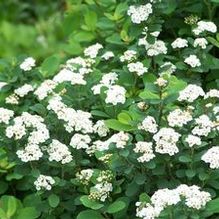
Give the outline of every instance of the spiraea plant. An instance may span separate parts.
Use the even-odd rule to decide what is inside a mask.
[[[214,56],[214,48],[211,43],[217,31],[217,25],[212,21],[192,15],[180,18],[179,23],[183,24],[183,29],[174,27],[174,39],[162,31],[168,23],[168,13],[174,13],[174,8],[165,8],[165,1],[151,0],[141,4],[137,2],[129,6],[125,15],[133,40],[125,46],[116,47],[111,44],[96,42],[85,49],[83,55],[66,59],[60,65],[56,56],[51,57],[40,64],[32,57],[4,64],[4,75],[2,79],[0,118],[1,125],[0,140],[2,146],[0,152],[5,161],[0,165],[2,174],[1,185],[5,194],[15,195],[20,201],[7,195],[2,202],[15,203],[13,211],[0,206],[1,218],[30,219],[34,218],[51,219],[59,218],[68,219],[72,218],[83,219],[131,219],[135,218],[150,219],[159,218],[168,219],[191,219],[217,218],[219,213],[219,95],[217,79],[206,84],[205,77],[218,68],[217,60]]]

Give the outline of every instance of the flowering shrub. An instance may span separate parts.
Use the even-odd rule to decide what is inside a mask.
[[[210,73],[214,69],[218,69],[217,60],[211,53],[213,35],[218,31],[215,23],[190,16],[185,18],[185,30],[177,35],[174,40],[162,38],[162,25],[166,20],[162,17],[169,12],[163,9],[164,3],[158,0],[151,0],[144,4],[130,5],[127,9],[127,18],[132,26],[136,30],[135,39],[129,47],[117,48],[97,43],[85,48],[83,55],[65,60],[60,66],[56,56],[45,60],[41,65],[32,57],[16,61],[11,65],[5,62],[2,90],[0,113],[1,132],[0,136],[2,146],[0,152],[2,159],[0,165],[3,178],[0,182],[3,196],[1,202],[5,204],[0,207],[1,218],[16,218],[20,219],[45,218],[109,219],[140,218],[146,219],[161,218],[212,218],[219,213],[219,171],[219,93],[217,81],[206,85],[199,73]],[[156,13],[160,14],[160,19],[156,17]],[[169,8],[171,14],[175,10]],[[12,194],[20,199],[15,199]],[[197,76],[197,80],[191,79]]]

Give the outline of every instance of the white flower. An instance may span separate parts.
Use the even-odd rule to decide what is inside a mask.
[[[156,84],[160,87],[163,87],[167,85],[168,81],[161,77],[160,77],[153,83]]]
[[[100,84],[104,85],[104,86],[108,87],[115,84],[115,83],[118,79],[118,75],[114,72],[109,72],[111,73],[104,74],[100,82]]]
[[[127,65],[128,69],[130,72],[134,72],[137,73],[138,76],[140,76],[147,72],[148,70],[148,68],[144,67],[143,63],[139,62],[135,62],[137,63],[130,63]]]
[[[189,114],[191,113],[187,111],[183,111],[180,109],[175,109],[174,111],[170,112],[168,116],[167,117],[168,122],[169,126],[174,127],[183,127],[183,125],[185,125],[193,119],[191,114]]]
[[[199,35],[205,31],[213,33],[216,33],[217,31],[217,27],[213,22],[209,21],[200,21],[197,23],[197,27],[192,30],[195,35]]]
[[[0,107],[0,123],[1,123],[9,124],[10,119],[14,116],[14,112],[11,110],[10,110]]]
[[[197,38],[196,40],[195,38],[194,45],[193,43],[194,47],[198,47],[198,46],[202,48],[202,49],[206,49],[206,47],[208,43],[208,41],[204,38]]]
[[[57,162],[61,162],[63,164],[68,163],[72,161],[72,157],[71,153],[66,145],[62,143],[57,140],[52,140],[52,142],[47,150],[47,151],[49,155],[49,161],[53,161],[53,160]]]
[[[90,46],[84,50],[84,55],[89,57],[92,58],[96,58],[96,57],[98,54],[99,50],[103,48],[103,46],[101,44],[97,43],[95,44],[91,46]]]
[[[180,101],[187,101],[191,103],[195,100],[200,96],[204,96],[205,94],[202,88],[201,87],[194,84],[189,84],[184,90],[180,91],[178,99]]]
[[[141,124],[138,126],[138,129],[141,129],[151,133],[156,133],[157,131],[158,124],[157,126],[155,119],[151,116],[146,116],[148,117],[145,117]]]
[[[111,103],[109,104],[117,105],[119,103],[124,104],[126,100],[125,96],[126,92],[125,88],[121,86],[117,85],[114,85],[110,87],[109,88],[106,92],[107,97],[106,97],[105,101],[107,104]]]
[[[26,58],[20,65],[20,68],[25,71],[30,71],[35,65],[35,60],[31,57]]]
[[[133,50],[127,50],[127,52],[126,50],[122,56],[120,56],[120,61],[123,62],[128,61],[129,62],[136,59],[137,52]]]
[[[7,104],[11,104],[15,105],[19,104],[19,98],[16,94],[12,94],[6,98],[5,101]]]
[[[152,143],[150,142],[146,142],[140,141],[135,144],[134,152],[136,153],[140,153],[142,154],[137,160],[142,163],[144,162],[148,162],[149,161],[155,157],[154,152],[153,154]]]
[[[201,66],[201,63],[199,59],[196,55],[190,55],[189,57],[185,58],[184,62],[194,68],[194,67],[198,67]]]
[[[214,146],[208,150],[202,157],[201,159],[206,163],[209,163],[210,164],[210,168],[213,169],[218,169],[219,167],[219,146]]]
[[[83,184],[88,185],[90,180],[93,175],[94,171],[91,169],[85,169],[83,170],[79,171],[81,172],[76,173],[76,178]]]
[[[157,40],[153,43],[155,44],[150,44],[147,42],[145,42],[145,47],[147,51],[147,55],[150,56],[156,56],[160,54],[167,54],[167,48],[165,44],[162,40]]]
[[[200,143],[202,143],[200,138],[196,136],[190,134],[186,137],[185,142],[187,142],[189,146],[189,147],[193,147],[194,145],[198,145],[198,146],[202,144]]]
[[[215,89],[210,89],[212,90],[208,91],[204,97],[204,99],[211,98],[218,98],[219,100],[219,90]]]
[[[177,48],[183,48],[188,47],[188,41],[184,39],[180,38],[178,38],[173,42],[171,44],[172,48],[176,49]]]
[[[76,133],[71,139],[70,145],[74,148],[79,149],[87,149],[89,146],[90,141],[91,143],[91,139],[89,135],[84,135]]]
[[[55,184],[55,180],[50,176],[42,175],[40,175],[34,183],[34,186],[35,184],[37,190],[45,189],[46,190],[51,190],[53,184]]]
[[[24,162],[34,161],[38,161],[43,155],[43,154],[39,146],[40,145],[34,144],[29,144],[22,150],[18,150],[16,153],[19,158]]]
[[[127,143],[129,139],[129,135],[128,134],[123,132],[122,130],[121,132],[120,132],[116,134],[115,134],[108,139],[108,142],[113,143],[115,143],[117,148],[124,148]]]
[[[135,23],[139,24],[144,21],[148,21],[147,20],[149,16],[153,11],[152,8],[152,4],[148,3],[148,4],[137,6],[130,6],[127,13],[131,18],[132,22]]]
[[[24,85],[14,90],[14,93],[19,96],[22,97],[23,97],[29,93],[30,92],[34,90],[33,86],[28,84],[24,84]]]
[[[107,198],[112,190],[113,190],[113,186],[112,183],[106,182],[100,182],[102,183],[98,183],[94,186],[95,192],[95,196],[97,197],[94,197],[102,202],[104,202]],[[92,193],[88,196],[91,197],[92,197]]]
[[[179,150],[176,144],[178,141],[181,135],[179,133],[175,132],[175,130],[171,128],[161,128],[158,133],[156,133],[153,137],[153,138],[155,141],[156,142],[155,151],[162,154],[168,154],[171,156],[175,155],[174,154],[178,153]]]
[[[106,126],[103,120],[98,120],[94,126],[93,127],[94,132],[96,133],[101,137],[105,137],[109,131],[108,127]]]
[[[106,60],[110,60],[109,59],[114,57],[115,56],[113,52],[112,51],[108,51],[104,53],[101,57]]]

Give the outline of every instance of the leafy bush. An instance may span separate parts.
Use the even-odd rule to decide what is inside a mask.
[[[99,1],[87,0],[85,5],[80,0],[71,8],[65,19],[65,26],[74,18],[78,17],[78,25],[74,32],[69,34],[69,53],[79,54],[87,42],[97,41],[85,48],[80,56],[69,58],[53,55],[45,59],[41,64],[31,57],[21,57],[15,60],[2,60],[0,64],[2,85],[1,92],[0,125],[1,133],[0,168],[2,176],[0,182],[1,201],[0,210],[1,218],[27,219],[42,218],[50,219],[57,218],[97,219],[152,218],[194,218],[216,218],[219,211],[219,143],[219,102],[218,77],[215,73],[219,67],[217,57],[217,26],[211,21],[216,13],[218,5],[217,1],[149,1],[145,4],[138,1],[117,2],[113,0]]]

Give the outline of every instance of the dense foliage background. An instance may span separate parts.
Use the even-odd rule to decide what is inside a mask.
[[[0,91],[0,107],[14,111],[9,124],[2,122],[6,118],[2,110],[0,117],[0,219],[32,219],[36,218],[49,219],[122,219],[145,218],[136,214],[136,203],[140,200],[142,209],[151,202],[150,197],[159,189],[167,188],[174,189],[181,184],[196,185],[203,191],[209,192],[212,200],[199,209],[187,208],[182,203],[173,208],[170,203],[158,218],[185,219],[219,218],[219,171],[203,162],[202,156],[208,149],[219,145],[218,93],[219,83],[219,33],[212,31],[203,32],[200,37],[207,39],[206,48],[194,47],[195,34],[191,31],[197,26],[198,21],[212,21],[218,28],[219,0],[163,0],[159,1],[123,0],[25,0],[0,0],[0,80],[3,84]],[[35,128],[33,124],[27,125],[25,138],[8,137],[6,130],[16,123],[15,117],[21,116],[23,112],[41,116],[50,133],[50,138],[45,140],[42,147],[49,147],[52,139],[56,139],[68,146],[73,158],[70,162],[63,163],[51,158],[47,153],[43,159],[25,162],[16,154],[17,150],[22,150],[27,143],[29,135]],[[181,136],[177,144],[180,152],[157,153],[154,159],[142,162],[138,160],[142,150],[135,149],[138,142],[150,141],[156,144],[154,136],[157,131],[149,131],[138,126],[147,118],[151,121],[149,117],[153,116],[158,130],[168,127],[174,128]],[[202,142],[192,148],[185,139],[197,125],[197,119],[203,119],[202,114],[209,117],[210,131],[200,137]],[[139,24],[133,23],[127,13],[130,6],[144,4],[153,2],[153,11],[147,20]],[[168,116],[177,109],[190,113],[193,118],[181,126],[171,126]],[[93,152],[79,148],[79,143],[71,145],[71,137],[79,133],[90,136],[92,142],[87,141]],[[139,41],[143,37],[151,46],[159,39],[167,45],[160,47],[161,52],[157,55],[149,55],[147,45],[139,46]],[[38,189],[35,183],[41,174],[51,176],[55,179],[51,189]],[[194,84],[200,88],[191,89],[190,93],[198,94],[193,101],[179,101],[180,92],[190,84]],[[85,124],[81,129],[68,131],[69,125],[74,117],[65,118],[73,112],[69,109],[75,109],[80,115],[78,120]],[[102,195],[103,200],[97,196],[95,185],[101,182],[114,187]],[[196,54],[201,64],[193,67],[184,61],[190,54]],[[129,64],[138,61],[144,64],[143,74],[131,69]],[[29,70],[20,66],[27,57],[33,57],[36,61]],[[19,96],[15,91],[26,84],[33,86],[27,94]],[[170,45],[178,38],[186,39],[188,45],[181,48]],[[117,85],[121,87],[120,95],[113,99],[114,93],[108,95],[107,90]],[[68,80],[66,74],[81,70],[89,72]],[[87,181],[79,174],[86,169],[91,169],[93,174]],[[129,61],[125,54],[128,49],[137,52]],[[93,133],[83,131],[89,128],[90,121],[96,129]],[[97,125],[99,121],[104,121],[104,125],[100,128],[103,133],[99,135]],[[92,148],[99,139],[104,149]],[[115,54],[108,59],[103,56],[109,51]],[[61,106],[65,116],[58,114],[60,109],[56,110],[56,106]],[[94,87],[99,85],[102,87],[95,93]],[[7,102],[8,96],[13,100],[15,104]],[[174,71],[171,64],[164,65],[170,62],[176,67]],[[70,59],[79,56],[81,59]],[[106,75],[111,72],[117,75]],[[215,94],[208,92],[214,89]],[[58,95],[62,100],[53,97]],[[97,45],[90,49],[89,45]],[[126,61],[121,61],[122,56]],[[123,93],[125,88],[125,98]],[[39,126],[43,126],[40,121]]]

